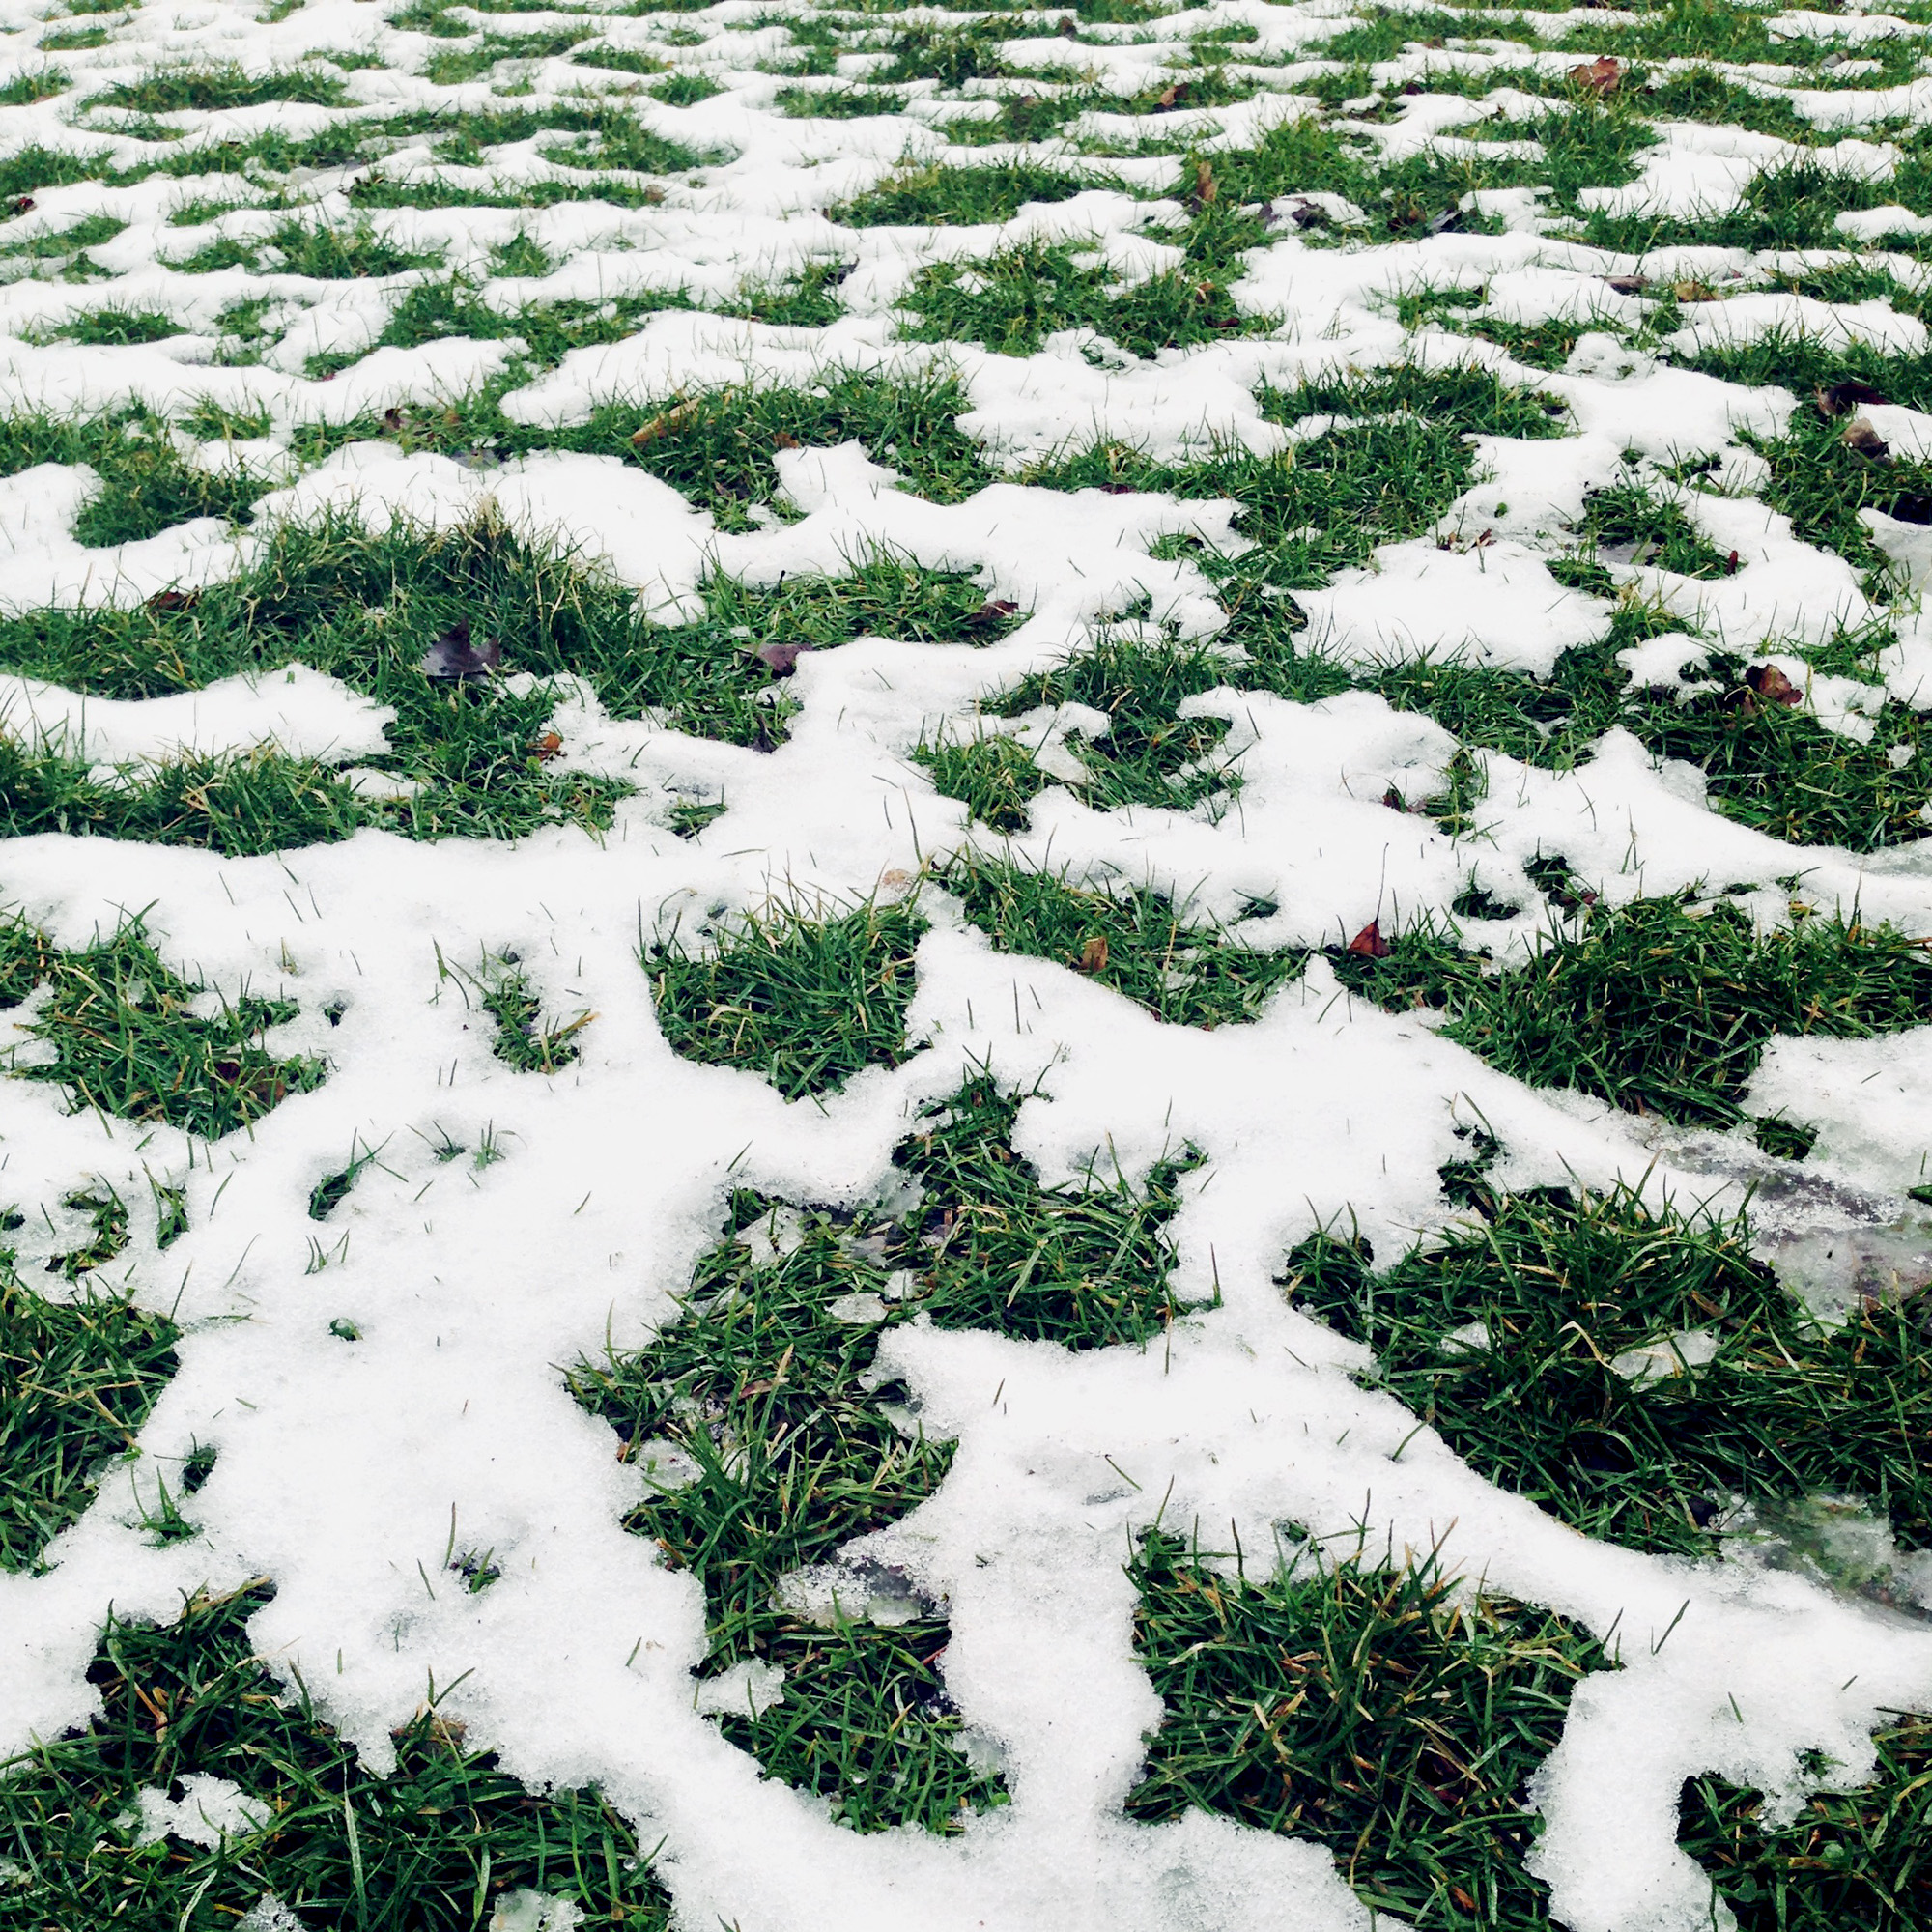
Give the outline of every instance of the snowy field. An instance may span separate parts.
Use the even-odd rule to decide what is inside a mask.
[[[598,11],[518,0],[0,0],[0,1930],[884,1932],[1833,1931],[1932,1924],[1932,3],[1885,12],[1083,0],[1067,12],[738,0]]]

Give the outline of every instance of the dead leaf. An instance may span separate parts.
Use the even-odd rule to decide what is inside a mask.
[[[1763,702],[1792,707],[1803,703],[1803,692],[1775,665],[1760,664],[1748,667],[1743,674],[1745,682]]]
[[[1374,959],[1388,957],[1391,951],[1390,945],[1380,933],[1378,920],[1373,920],[1350,940],[1345,952],[1350,954]]]
[[[963,628],[978,631],[987,631],[997,628],[1016,612],[1017,607],[1012,600],[989,600],[962,620]]]
[[[1060,36],[1070,40],[1077,38],[1078,30],[1077,24],[1070,15],[1063,15],[1059,21],[1057,30]]]
[[[181,611],[193,608],[199,599],[200,591],[170,588],[156,592],[146,600],[146,607],[149,611],[160,613]]]
[[[1815,391],[1816,405],[1821,414],[1829,418],[1842,417],[1864,406],[1886,404],[1886,397],[1870,385],[1857,379],[1846,379]]]
[[[772,441],[775,449],[795,449],[801,446],[798,439],[781,430],[773,434]]]
[[[1843,445],[1857,454],[1874,461],[1889,460],[1889,448],[1867,418],[1861,416],[1854,419],[1841,434],[1840,440]]]
[[[1392,785],[1385,790],[1381,802],[1385,808],[1401,812],[1406,812],[1407,809],[1406,803],[1398,789]]]
[[[1718,297],[1709,286],[1699,281],[1689,280],[1672,283],[1670,292],[1680,303],[1697,303],[1718,300]]]
[[[634,447],[642,447],[681,429],[696,418],[705,407],[703,398],[679,403],[640,426],[629,439]],[[719,401],[728,397],[733,392],[727,390],[721,392]]]
[[[1078,959],[1074,963],[1074,970],[1090,976],[1105,971],[1109,963],[1109,942],[1103,934],[1086,939]]]
[[[1640,295],[1648,284],[1641,275],[1614,275],[1606,279],[1608,287],[1614,292],[1625,295]]]
[[[33,211],[37,204],[33,195],[20,195],[14,203],[12,213],[15,215],[20,215]]]
[[[809,642],[786,643],[774,641],[758,647],[753,654],[778,677],[786,677],[794,673],[799,657],[811,651],[814,647]]]
[[[1450,1890],[1452,1898],[1459,1908],[1465,1913],[1474,1914],[1478,1908],[1475,1900],[1472,1895],[1460,1886],[1451,1886]],[[1582,0],[1585,5],[1605,5],[1605,0]]]
[[[1605,55],[1590,63],[1577,66],[1568,71],[1567,78],[1581,91],[1603,99],[1616,92],[1620,86],[1623,71],[1621,65],[1615,58]]]
[[[406,419],[401,410],[393,407],[384,411],[381,420],[384,434],[395,435],[401,434],[406,426]]]
[[[1726,576],[1735,574],[1740,565],[1740,554],[1734,548],[1728,554],[1724,568]]]
[[[486,637],[480,644],[472,642],[469,619],[461,619],[436,639],[421,661],[421,668],[430,678],[438,680],[466,680],[485,676],[497,668],[502,648],[497,639]]]
[[[1331,217],[1327,212],[1319,205],[1304,199],[1298,199],[1289,208],[1289,217],[1298,229],[1307,230],[1330,225]]]
[[[554,731],[547,731],[540,736],[531,747],[531,754],[538,762],[547,762],[560,754],[562,745],[560,735]]]
[[[882,889],[893,892],[902,891],[912,883],[913,875],[903,868],[888,868],[880,874],[879,884]]]
[[[1151,111],[1158,113],[1173,110],[1185,90],[1185,83],[1175,83],[1170,85],[1157,97]]]
[[[1198,208],[1213,204],[1217,198],[1218,188],[1209,161],[1201,158],[1196,165],[1195,185],[1191,200],[1194,206]]]

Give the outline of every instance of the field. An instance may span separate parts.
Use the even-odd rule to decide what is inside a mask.
[[[504,0],[0,0],[0,1932],[1922,1932],[1932,1915],[1932,0],[1872,11],[1082,0],[1062,8]]]

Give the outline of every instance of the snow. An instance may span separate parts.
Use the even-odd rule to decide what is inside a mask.
[[[1789,877],[1809,901],[1932,939],[1932,869],[1917,847],[1876,858],[1778,840],[1712,811],[1701,773],[1608,732],[1573,771],[1478,753],[1484,799],[1463,838],[1389,805],[1440,787],[1458,746],[1442,725],[1359,691],[1310,705],[1226,685],[1187,704],[1244,780],[1236,810],[1096,810],[1063,785],[1009,841],[972,827],[910,753],[985,725],[1033,746],[1040,769],[1066,781],[1105,720],[1065,710],[982,722],[975,706],[1112,628],[1212,640],[1226,617],[1195,552],[1238,554],[1241,504],[1159,491],[1057,491],[1025,480],[1029,466],[1097,442],[1181,464],[1226,448],[1286,463],[1331,432],[1264,413],[1261,393],[1413,360],[1482,367],[1567,411],[1560,436],[1477,439],[1475,480],[1437,527],[1297,594],[1301,646],[1354,666],[1430,660],[1545,675],[1607,632],[1609,601],[1564,585],[1588,493],[1618,480],[1675,504],[1735,562],[1721,578],[1615,565],[1617,595],[1650,600],[1681,628],[1623,655],[1634,686],[1692,684],[1714,651],[1762,654],[1830,730],[1867,737],[1886,693],[1932,704],[1932,634],[1844,558],[1794,533],[1747,440],[1776,439],[1803,402],[1683,365],[1711,348],[1800,335],[1918,355],[1924,325],[1877,298],[1844,303],[1764,285],[1743,249],[1595,249],[1564,233],[1532,193],[1479,210],[1501,233],[1319,246],[1289,220],[1249,255],[1231,294],[1266,330],[1142,358],[1075,329],[1030,355],[901,340],[893,304],[936,261],[982,263],[1022,241],[1072,240],[1126,282],[1168,261],[1182,184],[1172,164],[1117,164],[1145,197],[1101,188],[958,229],[842,227],[826,214],[904,165],[991,154],[949,145],[953,102],[854,120],[789,119],[773,107],[777,42],[739,2],[677,17],[703,44],[675,51],[729,90],[693,108],[637,110],[658,131],[718,152],[641,210],[562,204],[378,213],[399,247],[444,246],[497,310],[680,288],[698,305],[542,369],[514,338],[374,347],[418,272],[329,281],[169,267],[210,234],[260,237],[274,212],[245,208],[186,231],[167,213],[214,180],[43,189],[1,244],[99,213],[130,224],[100,255],[115,281],[0,288],[0,402],[92,418],[135,404],[264,412],[270,425],[196,462],[245,462],[277,483],[243,530],[188,521],[136,543],[84,546],[73,532],[100,479],[81,465],[39,464],[0,482],[0,610],[132,606],[232,576],[268,533],[325,517],[446,530],[485,513],[635,591],[648,617],[688,618],[712,573],[755,585],[848,574],[868,553],[975,574],[1025,620],[983,648],[866,639],[800,661],[788,740],[769,754],[613,718],[574,678],[551,681],[562,768],[639,788],[601,840],[546,830],[515,845],[375,833],[262,859],[48,835],[4,847],[5,895],[77,947],[148,907],[151,932],[213,988],[298,1001],[329,1077],[213,1146],[155,1123],[69,1111],[45,1084],[0,1080],[0,1161],[45,1234],[22,1234],[23,1264],[71,1239],[56,1206],[102,1180],[128,1202],[129,1258],[102,1271],[185,1327],[180,1373],[43,1575],[0,1575],[0,1751],[85,1721],[98,1694],[84,1679],[110,1602],[120,1616],[176,1615],[183,1592],[272,1577],[250,1635],[260,1655],[380,1769],[431,1672],[445,1710],[531,1783],[594,1781],[662,1854],[681,1922],[748,1932],[1367,1932],[1371,1917],[1313,1845],[1194,1814],[1161,1827],[1128,1825],[1122,1808],[1159,1701],[1133,1659],[1127,1540],[1153,1520],[1272,1548],[1278,1523],[1437,1550],[1444,1565],[1617,1634],[1621,1667],[1591,1676],[1536,1787],[1551,1912],[1571,1932],[1685,1932],[1711,1922],[1709,1882],[1675,1845],[1682,1780],[1707,1769],[1797,1802],[1821,1748],[1855,1777],[1870,1727],[1932,1698],[1932,1642],[1794,1574],[1648,1558],[1591,1542],[1478,1477],[1395,1400],[1360,1378],[1365,1352],[1284,1302],[1283,1255],[1315,1228],[1351,1220],[1389,1260],[1457,1215],[1437,1171],[1480,1124],[1510,1185],[1639,1185],[1651,1201],[1745,1201],[1644,1123],[1577,1094],[1527,1089],[1439,1034],[1350,998],[1318,958],[1251,1025],[1165,1026],[1064,963],[1002,953],[928,886],[907,1057],[821,1101],[782,1102],[768,1082],[670,1049],[636,956],[640,935],[781,903],[838,906],[897,888],[953,850],[999,852],[1117,891],[1147,884],[1242,927],[1246,943],[1290,948],[1434,919],[1474,883],[1517,910],[1463,922],[1499,958],[1521,958],[1556,910],[1527,869],[1552,852],[1608,903],[1741,886],[1757,918],[1789,917]],[[948,1607],[947,1691],[1005,1769],[1013,1803],[949,1838],[857,1836],[726,1743],[712,1718],[784,1694],[756,1667],[701,1685],[703,1605],[621,1524],[639,1499],[692,1477],[668,1444],[619,1463],[611,1432],[570,1400],[554,1369],[651,1339],[714,1235],[727,1190],[858,1205],[891,1184],[893,1150],[920,1110],[984,1065],[1033,1094],[1015,1143],[1050,1183],[1101,1158],[1134,1177],[1187,1144],[1174,1286],[1195,1314],[1166,1348],[1079,1354],[990,1334],[894,1326],[881,1364],[958,1447],[940,1492],[868,1542]],[[505,413],[549,431],[721,389],[952,375],[967,396],[958,423],[1003,478],[949,504],[855,441],[774,452],[775,511],[762,528],[723,531],[668,485],[612,454],[542,450],[486,470],[360,435],[312,459],[297,433],[503,386]],[[0,678],[0,731],[103,766],[272,745],[347,767],[368,796],[394,776],[354,765],[386,750],[384,708],[295,663],[140,703]],[[1902,1208],[1926,1175],[1932,1028],[1873,1041],[1774,1040],[1746,1100],[1819,1131],[1813,1164]],[[367,45],[399,65],[350,76],[359,103],[448,99],[404,71],[416,42],[353,0],[318,0],[272,24],[230,0],[159,1],[62,59],[90,88],[215,37],[252,71]],[[1329,1],[1225,0],[1077,56],[1125,89],[1158,71],[1172,44],[1206,23],[1257,29],[1246,57],[1296,57],[1236,106],[1178,115],[1088,115],[1085,132],[1127,143],[1199,128],[1214,153],[1307,110],[1323,45],[1354,16]],[[1898,162],[1889,142],[1816,147],[1673,123],[1628,185],[1584,192],[1611,214],[1690,219],[1722,213],[1799,156],[1876,193]],[[440,961],[514,948],[550,1004],[593,1011],[579,1059],[552,1076],[516,1073],[450,993]],[[1392,303],[1422,289],[1465,290],[1502,320],[1588,325],[1560,370],[1425,325],[1412,334]],[[1398,92],[1397,113],[1346,125],[1385,156],[1475,152],[1514,91],[1487,100]],[[819,259],[850,261],[844,314],[825,327],[778,327],[716,310]],[[234,1788],[196,1776],[139,1799],[143,1831],[213,1845],[259,1822]],[[1732,277],[1658,352],[1622,338],[1654,310],[1609,278]],[[64,344],[49,338],[109,290],[182,326],[159,343]],[[193,1444],[217,1461],[185,1510],[201,1535],[157,1547],[139,1506]],[[1832,129],[1923,110],[1923,88],[1791,92],[1801,113]],[[354,1147],[385,1151],[336,1210],[342,1252],[313,1267],[309,1193]],[[1880,679],[1818,672],[1800,653],[1877,618],[1899,626]],[[106,145],[120,163],[145,150],[135,134],[81,135],[54,104],[0,109],[6,141]],[[251,294],[281,317],[259,364],[222,351],[216,315]],[[177,117],[199,144],[336,111],[283,107]],[[500,1580],[424,1596],[456,1520]],[[1915,590],[1932,578],[1922,526],[1863,514]],[[497,1932],[564,1932],[573,1907],[523,1892],[499,1902]],[[1875,15],[1784,14],[1791,39],[1923,31]],[[1932,453],[1932,417],[1874,405],[1867,413],[1902,459]],[[489,248],[527,232],[559,265],[537,278],[493,276]],[[1695,1372],[1711,1339],[1660,1336],[1625,1372]],[[657,821],[667,792],[728,803],[689,841]],[[1928,218],[1896,208],[1845,216],[1848,242],[1915,233]],[[626,77],[536,62],[535,103]],[[187,1232],[156,1245],[151,1177],[184,1191]],[[566,171],[518,143],[492,157],[502,177],[540,183]],[[484,173],[401,150],[384,164],[482,188]],[[1616,26],[1621,13],[1527,15],[1541,34]],[[344,220],[351,170],[295,185]],[[474,1146],[487,1131],[506,1157],[439,1164],[439,1134]],[[0,1014],[0,1048],[26,1065],[29,1008]],[[887,1297],[855,1293],[829,1312],[855,1324],[884,1321]],[[611,41],[665,50],[648,14],[615,22]],[[1041,21],[1028,58],[1072,63]],[[270,1896],[243,1923],[300,1921]]]

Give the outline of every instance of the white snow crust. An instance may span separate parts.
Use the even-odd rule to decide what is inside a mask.
[[[596,1782],[654,1844],[683,1924],[769,1932],[1369,1932],[1327,1851],[1207,1817],[1140,1827],[1122,1811],[1161,1708],[1132,1655],[1125,1550],[1155,1515],[1254,1549],[1353,1529],[1611,1637],[1620,1665],[1584,1681],[1534,1794],[1547,1828],[1530,1857],[1569,1932],[1690,1932],[1713,1923],[1711,1884],[1675,1842],[1680,1784],[1708,1770],[1797,1804],[1815,1750],[1857,1781],[1882,1711],[1929,1708],[1932,1637],[1783,1572],[1655,1558],[1589,1541],[1482,1479],[1363,1374],[1365,1353],[1286,1304],[1274,1278],[1291,1244],[1345,1216],[1389,1260],[1455,1221],[1436,1174],[1477,1123],[1500,1142],[1506,1184],[1638,1185],[1651,1200],[1740,1206],[1747,1186],[1587,1096],[1528,1089],[1410,1017],[1353,1003],[1319,958],[1249,1027],[1172,1028],[1058,962],[1000,953],[930,888],[906,1062],[807,1103],[669,1049],[638,961],[639,936],[779,901],[826,908],[898,890],[931,855],[996,844],[909,754],[980,726],[976,703],[1129,621],[1212,639],[1224,613],[1185,545],[1240,550],[1239,504],[996,482],[956,505],[926,502],[859,444],[778,452],[783,519],[733,535],[636,466],[556,450],[484,469],[366,440],[301,469],[294,432],[462,395],[519,363],[504,341],[371,348],[417,272],[341,281],[168,266],[209,239],[267,232],[276,215],[247,206],[185,231],[168,214],[228,177],[45,187],[0,230],[12,244],[104,213],[129,224],[100,252],[111,285],[20,275],[0,287],[0,399],[11,412],[260,410],[271,427],[241,455],[279,481],[247,531],[204,519],[107,550],[72,535],[99,477],[48,463],[0,482],[0,609],[124,604],[233,575],[274,526],[326,515],[445,529],[484,511],[614,576],[663,622],[693,614],[707,571],[757,584],[846,573],[873,546],[978,579],[1027,621],[985,649],[865,639],[799,661],[788,742],[766,754],[605,714],[587,684],[551,681],[564,767],[636,784],[609,836],[414,843],[384,833],[262,859],[48,836],[0,845],[0,891],[64,945],[79,947],[142,907],[159,951],[220,989],[300,1001],[290,1042],[327,1056],[327,1080],[222,1142],[66,1108],[56,1089],[0,1080],[0,1163],[62,1245],[58,1201],[100,1181],[130,1205],[133,1259],[102,1275],[185,1324],[179,1369],[125,1463],[34,1576],[0,1575],[0,1752],[84,1722],[98,1702],[84,1675],[103,1615],[173,1617],[185,1591],[275,1579],[253,1642],[380,1769],[433,1675],[449,1714],[532,1785]],[[960,424],[1009,480],[1043,456],[1115,440],[1167,460],[1307,443],[1334,425],[1269,421],[1259,392],[1405,360],[1483,366],[1569,407],[1560,439],[1481,439],[1478,479],[1441,526],[1307,594],[1308,643],[1358,666],[1430,656],[1530,674],[1606,631],[1611,606],[1551,577],[1588,491],[1634,477],[1681,506],[1735,569],[1713,581],[1615,564],[1618,593],[1657,598],[1685,628],[1630,664],[1634,680],[1672,685],[1700,652],[1814,645],[1875,615],[1857,572],[1763,502],[1764,466],[1742,439],[1780,433],[1801,401],[1631,353],[1609,331],[1648,309],[1608,278],[1704,275],[1722,298],[1687,305],[1675,355],[1783,333],[1921,354],[1924,326],[1884,303],[1792,296],[1740,249],[1611,254],[1558,234],[1529,193],[1493,204],[1508,230],[1336,249],[1282,224],[1233,291],[1268,332],[1144,359],[1067,331],[1028,356],[900,339],[892,307],[925,265],[1074,237],[1125,282],[1158,268],[1186,185],[1165,160],[1118,164],[1146,196],[1095,189],[992,226],[842,229],[823,212],[911,162],[987,157],[948,142],[949,102],[860,119],[789,119],[774,107],[768,0],[609,23],[726,90],[688,109],[639,102],[648,126],[720,154],[648,206],[376,211],[385,240],[445,246],[495,306],[679,288],[714,307],[819,259],[850,261],[841,319],[821,329],[677,310],[517,383],[506,412],[547,427],[714,389],[951,371],[971,402]],[[898,1326],[880,1358],[958,1452],[940,1492],[871,1544],[948,1608],[947,1691],[1004,1764],[1013,1801],[947,1839],[846,1832],[727,1743],[706,1714],[765,1707],[784,1689],[755,1670],[698,1688],[702,1596],[620,1521],[672,1460],[619,1462],[613,1434],[569,1399],[555,1365],[650,1340],[737,1186],[831,1205],[874,1198],[912,1119],[981,1064],[1028,1090],[1016,1145],[1050,1184],[1199,1147],[1175,1227],[1179,1294],[1221,1299],[1147,1355]],[[1726,887],[1766,924],[1791,918],[1791,895],[1932,940],[1932,861],[1789,845],[1711,810],[1700,775],[1611,731],[1574,772],[1490,755],[1481,827],[1461,839],[1381,802],[1438,786],[1458,747],[1443,727],[1362,692],[1305,705],[1230,686],[1194,700],[1245,778],[1238,812],[1099,809],[1054,787],[1008,848],[1101,889],[1150,885],[1223,919],[1270,901],[1249,943],[1303,947],[1435,916],[1473,881],[1516,913],[1463,930],[1520,958],[1552,916],[1527,866],[1553,851],[1604,900]],[[181,696],[123,703],[0,678],[0,730],[108,767],[267,745],[342,764],[384,751],[385,712],[300,665]],[[1875,1041],[1774,1042],[1747,1104],[1820,1126],[1818,1169],[1889,1200],[1922,1182],[1932,1141],[1932,1029]],[[213,50],[262,72],[334,47],[395,57],[347,80],[362,108],[439,97],[406,69],[427,43],[353,0],[316,0],[273,23],[238,0],[151,0],[100,48],[58,57],[96,89]],[[1831,138],[1816,146],[1673,122],[1608,212],[1683,218],[1719,213],[1792,157],[1882,185],[1900,155],[1861,129],[1932,105],[1932,86],[1802,88],[1752,72]],[[1026,54],[1138,86],[1190,32],[1246,24],[1264,89],[1238,107],[1189,110],[1207,152],[1241,146],[1312,104],[1291,90],[1355,15],[1331,0],[1216,0],[1094,46],[1013,15]],[[437,966],[513,947],[550,1001],[596,1012],[575,1065],[545,1078],[498,1063]],[[1392,301],[1422,287],[1479,291],[1496,317],[1600,323],[1553,374],[1440,328],[1402,328]],[[1376,70],[1397,112],[1349,125],[1386,154],[1457,153],[1530,99],[1400,94],[1438,54]],[[1932,633],[1905,604],[1884,687],[1773,655],[1829,728],[1858,735],[1884,696],[1932,705]],[[251,1822],[232,1786],[141,1796],[144,1826],[205,1845]],[[194,1445],[218,1452],[187,1541],[156,1547],[139,1513]],[[106,289],[182,333],[122,348],[49,340]],[[339,1210],[347,1244],[312,1269],[308,1195],[355,1148],[383,1149]],[[134,134],[75,129],[46,103],[0,108],[0,140],[131,155]],[[275,105],[172,117],[192,143],[326,126],[333,110]],[[217,356],[218,311],[245,295],[280,304],[281,332],[257,365]],[[502,1568],[490,1591],[423,1593],[455,1524]],[[1883,14],[1785,13],[1784,37],[1924,35]],[[498,1932],[563,1932],[572,1908],[528,1892],[497,1906]],[[526,233],[562,264],[540,281],[491,274],[489,249]],[[1866,516],[1914,586],[1932,578],[1922,528]],[[491,1132],[508,1156],[478,1174],[439,1167],[431,1144]],[[724,799],[724,817],[688,842],[664,829],[667,795]],[[1016,720],[1048,772],[1092,718]],[[189,1231],[158,1256],[150,1179],[184,1190]],[[38,13],[3,0],[7,71],[31,70]],[[1469,44],[1457,63],[1565,68],[1575,53]],[[1074,133],[1172,136],[1178,116],[1089,115]],[[535,99],[627,76],[534,61]],[[541,182],[559,169],[529,142],[492,156],[497,178]],[[1889,443],[1932,452],[1932,417],[1873,408]],[[1839,224],[1855,245],[1926,225],[1884,208]],[[1703,1358],[1689,1333],[1626,1371],[1667,1376]],[[300,184],[321,216],[343,218],[348,169]],[[1542,35],[1634,14],[1525,13]],[[423,148],[387,157],[392,175],[437,172]],[[317,353],[359,356],[327,381],[304,373]],[[300,1922],[266,1896],[254,1923]]]

